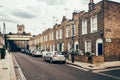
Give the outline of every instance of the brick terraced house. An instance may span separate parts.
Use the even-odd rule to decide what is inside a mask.
[[[30,40],[30,47],[34,44],[34,45],[38,45],[39,49],[44,50],[51,50],[49,51],[55,50],[64,51],[68,50],[69,51],[72,47],[72,37],[73,31],[72,26],[74,26],[74,50],[79,49],[81,53],[79,54],[81,55],[77,55],[75,59],[79,61],[88,62],[89,57],[85,54],[89,52],[92,56],[91,58],[91,62],[94,63],[108,61],[113,61],[120,60],[120,14],[120,3],[115,2],[107,0],[103,0],[95,4],[93,1],[94,0],[90,0],[90,2],[88,5],[89,9],[88,12],[83,11],[77,12],[73,12],[73,17],[71,20],[67,19],[64,15],[61,24],[55,24],[53,28],[45,30],[43,33],[37,36]],[[74,25],[72,25],[72,21],[74,21]],[[38,43],[35,41],[38,40]],[[34,39],[34,42],[33,41]]]

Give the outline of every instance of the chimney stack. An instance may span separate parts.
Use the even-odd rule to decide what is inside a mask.
[[[63,21],[67,20],[65,15],[64,17],[63,15],[62,21]]]
[[[89,7],[89,11],[90,11],[94,9],[94,6],[95,4],[93,0],[90,0]]]

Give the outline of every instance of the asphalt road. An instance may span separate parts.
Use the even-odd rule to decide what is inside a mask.
[[[114,77],[100,74],[91,72],[92,71],[87,71],[87,70],[85,71],[81,69],[74,67],[73,67],[68,64],[64,64],[56,63],[52,64],[48,62],[45,62],[42,58],[38,57],[33,57],[22,53],[16,52],[17,53],[13,53],[15,58],[20,66],[23,73],[26,79],[27,80],[119,80],[119,78]]]

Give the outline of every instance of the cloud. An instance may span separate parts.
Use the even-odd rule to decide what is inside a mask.
[[[0,21],[5,22],[16,23],[18,23],[18,21],[8,18],[0,18]]]
[[[16,12],[12,12],[12,15],[17,17],[29,19],[37,17],[35,15],[29,12],[21,11],[14,11]]]
[[[40,1],[44,2],[48,5],[63,5],[64,4],[66,0],[37,0]]]
[[[82,0],[82,3],[83,5],[87,5],[89,2],[89,0],[85,1],[87,0]]]
[[[0,21],[3,22],[4,22],[17,23],[18,21],[12,16],[11,15],[9,11],[3,10],[5,11],[0,11]]]

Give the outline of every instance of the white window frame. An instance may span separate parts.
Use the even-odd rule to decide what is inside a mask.
[[[71,27],[71,34],[72,32],[71,36],[76,36],[76,27],[74,23]],[[73,33],[72,29],[73,31],[73,26],[74,28],[74,33]]]
[[[83,19],[82,22],[82,34],[87,34],[87,19]]]
[[[53,41],[54,39],[54,33],[52,31],[51,35],[52,34],[51,36]]]
[[[66,27],[66,38],[70,37],[69,36],[69,30],[67,25]]]
[[[98,27],[97,22],[97,15],[93,16],[91,18],[91,33],[93,33],[97,32],[97,25]]]
[[[76,27],[74,23],[74,36],[76,36]]]
[[[56,39],[58,39],[58,31],[56,31]]]
[[[62,39],[62,29],[59,30],[60,34],[60,39]]]
[[[51,40],[51,33],[49,33],[49,40]]]

